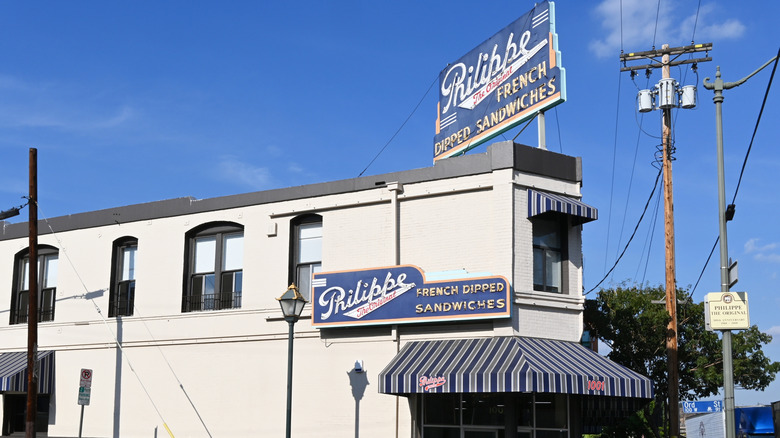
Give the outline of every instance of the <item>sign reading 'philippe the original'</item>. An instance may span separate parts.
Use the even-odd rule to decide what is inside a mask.
[[[451,64],[440,73],[438,113],[434,143],[434,161],[461,154],[494,137],[543,111],[564,101],[566,97],[564,69],[560,67],[560,54],[557,49],[557,38],[554,25],[554,4],[550,2],[541,2],[530,11],[455,62]]]
[[[315,273],[312,283],[312,326],[345,326],[410,323],[428,321],[442,321],[510,317],[509,282],[503,276],[496,276],[427,282],[422,271],[417,266],[400,266],[351,271]]]
[[[747,292],[712,292],[705,295],[705,328],[710,331],[715,330],[740,330],[750,328],[748,301]]]

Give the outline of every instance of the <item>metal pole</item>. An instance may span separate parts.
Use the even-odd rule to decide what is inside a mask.
[[[720,270],[721,292],[729,292],[728,257],[728,246],[726,221],[725,178],[722,121],[723,84],[719,67],[717,67],[713,101],[716,109],[716,148],[718,172],[718,194],[720,261]],[[735,407],[734,392],[733,371],[732,332],[724,329],[722,343],[724,391],[724,398],[726,438],[734,438],[736,434],[734,412]]]
[[[718,172],[718,193],[720,260],[720,270],[721,292],[728,292],[730,288],[729,271],[726,206],[722,113],[722,104],[724,100],[723,90],[733,88],[740,85],[777,58],[775,56],[749,75],[735,82],[726,82],[722,80],[719,65],[716,69],[716,78],[714,82],[709,82],[709,77],[704,79],[703,86],[707,89],[714,91],[713,101],[716,109],[716,148]],[[736,429],[734,413],[735,407],[733,371],[732,332],[724,329],[722,342],[724,399],[726,438],[734,438],[736,434]]]
[[[667,328],[666,346],[667,350],[669,419],[670,428],[669,435],[673,437],[679,436],[679,395],[677,321],[676,309],[677,305],[676,290],[674,217],[672,179],[671,108],[663,108],[662,143],[663,155],[664,206],[665,214],[665,243],[666,265],[665,300],[666,308],[670,318]],[[665,54],[663,58],[662,76],[665,80],[670,77],[669,55]],[[663,45],[663,50],[667,49],[669,45]]]
[[[292,399],[292,384],[293,362],[293,350],[294,328],[295,320],[292,318],[286,318],[289,326],[288,343],[288,365],[287,388],[287,397],[286,420],[286,438],[291,438]]]
[[[79,427],[79,431],[78,438],[82,438],[82,431],[84,412],[84,406],[82,403],[81,407],[80,418]]]
[[[37,149],[30,147],[29,154],[29,253],[28,271],[29,275],[28,282],[28,314],[27,318],[28,328],[27,373],[27,393],[25,438],[35,438],[35,421],[37,413],[37,387],[38,379],[35,373],[35,364],[37,357],[38,289],[37,222]]]
[[[538,130],[538,141],[539,145],[538,146],[540,149],[547,150],[546,139],[546,132],[545,115],[543,111],[539,111],[537,116]]]

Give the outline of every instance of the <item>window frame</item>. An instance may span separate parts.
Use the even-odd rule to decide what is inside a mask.
[[[37,249],[38,265],[37,280],[38,322],[54,322],[58,276],[58,271],[54,277],[54,287],[47,287],[46,281],[51,266],[49,262],[54,259],[59,260],[59,250],[55,247],[48,245],[38,245]],[[9,314],[9,325],[24,324],[28,322],[29,313],[29,290],[23,288],[28,278],[26,266],[29,262],[29,247],[18,252],[14,258],[14,272],[11,299],[11,306]],[[22,293],[26,293],[27,299],[21,301]],[[48,303],[48,308],[43,305]],[[58,270],[58,263],[56,269]]]
[[[138,239],[131,236],[124,236],[114,241],[112,247],[112,256],[111,285],[109,293],[109,304],[108,317],[120,317],[133,316],[134,310],[135,287],[136,279],[135,273],[133,273],[132,279],[123,279],[125,250],[135,247],[134,264],[137,262]],[[126,296],[124,300],[121,298],[124,293]]]
[[[290,220],[289,270],[288,273],[288,284],[294,283],[307,301],[311,301],[311,278],[309,278],[308,284],[301,281],[299,274],[300,268],[304,266],[311,267],[310,276],[321,271],[322,261],[322,240],[324,236],[323,219],[321,215],[312,213],[298,216]],[[299,245],[302,227],[319,223],[320,231],[320,260],[316,261],[300,262],[300,245]]]
[[[568,232],[570,228],[568,215],[555,212],[547,212],[532,218],[532,286],[534,291],[564,294],[567,290],[567,282],[569,254],[568,248],[569,244],[569,239]],[[537,243],[539,229],[544,224],[550,229],[554,229],[558,239],[559,248],[544,245]],[[549,255],[557,255],[561,258],[558,262],[560,267],[557,273],[560,277],[558,291],[553,284],[547,284],[549,264],[546,261]],[[542,251],[544,261],[541,265],[542,271],[542,283],[537,283],[537,251]]]
[[[242,302],[243,270],[243,252],[244,226],[233,222],[210,222],[192,229],[186,235],[182,301],[182,313],[234,309],[240,309]],[[223,265],[225,261],[225,237],[240,235],[242,243],[241,250],[241,269],[224,269]],[[197,262],[197,242],[212,238],[215,242],[213,271],[196,272]],[[222,291],[226,275],[232,275],[231,282],[232,286],[230,291]],[[213,276],[213,293],[209,294],[204,293],[207,289],[209,276]],[[202,282],[197,295],[193,286],[196,280]]]

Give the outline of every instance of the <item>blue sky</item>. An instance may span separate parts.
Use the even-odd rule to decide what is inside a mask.
[[[203,198],[357,177],[409,117],[395,138],[364,173],[368,175],[431,166],[439,71],[534,6],[531,1],[493,2],[488,10],[471,1],[344,2],[154,1],[1,2],[0,11],[0,210],[20,204],[27,191],[28,147],[38,148],[40,217],[49,217],[184,196]],[[634,78],[620,72],[619,53],[711,41],[713,61],[699,64],[697,73],[684,66],[671,72],[682,85],[698,85],[698,108],[674,111],[674,185],[677,274],[679,286],[695,285],[718,233],[713,93],[700,86],[720,65],[725,81],[737,81],[778,53],[780,2],[674,1],[605,0],[600,2],[556,1],[556,25],[567,82],[568,101],[547,113],[548,149],[583,158],[584,201],[600,209],[600,220],[584,226],[585,290],[593,288],[613,264],[635,226],[650,193],[657,171],[653,164],[660,133],[660,113],[636,113],[636,92],[659,82],[660,72]],[[734,290],[749,291],[751,322],[777,338],[765,351],[775,360],[780,360],[780,232],[773,225],[780,212],[775,192],[780,155],[775,146],[780,118],[776,80],[739,187],[735,219],[729,223],[729,255],[739,261],[739,282]],[[771,72],[771,66],[736,88],[725,92],[724,125],[727,201],[731,201]],[[664,282],[663,218],[653,203],[625,256],[603,286],[636,281],[658,285]],[[720,288],[717,250],[693,296],[698,301]],[[738,406],[780,400],[780,382],[763,393],[737,391]],[[536,146],[535,124],[515,139]],[[496,140],[513,139],[517,128]],[[485,152],[482,145],[469,153]],[[24,214],[10,222],[26,221]]]

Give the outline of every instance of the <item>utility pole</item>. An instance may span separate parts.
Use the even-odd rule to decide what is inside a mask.
[[[727,229],[727,222],[731,218],[727,214],[725,195],[725,183],[722,114],[723,90],[730,89],[738,86],[757,73],[778,57],[780,54],[771,59],[752,73],[736,82],[724,82],[721,78],[720,66],[716,70],[716,78],[714,82],[709,82],[709,76],[704,79],[703,85],[706,89],[714,91],[713,101],[716,108],[716,147],[718,175],[719,233],[720,255],[720,270],[721,292],[728,292],[730,288]],[[732,335],[731,330],[724,330],[722,342],[725,420],[726,438],[734,438],[736,431],[734,412],[735,407],[734,392],[733,370]],[[729,207],[733,214],[734,205],[730,205]]]
[[[29,274],[28,283],[28,315],[27,319],[28,327],[27,374],[27,394],[25,438],[36,438],[35,423],[37,413],[37,400],[38,378],[36,371],[37,349],[38,299],[38,274],[37,237],[38,233],[37,226],[38,219],[37,210],[37,148],[30,148],[29,153],[29,251],[28,270]]]
[[[658,85],[658,106],[662,111],[662,163],[664,188],[665,236],[665,258],[666,262],[665,279],[665,305],[670,318],[667,328],[666,340],[668,376],[669,437],[678,437],[680,433],[679,404],[679,384],[677,307],[676,288],[674,220],[672,179],[672,161],[673,145],[671,139],[671,108],[677,105],[677,90],[675,82],[670,76],[670,67],[683,64],[695,64],[699,62],[710,61],[711,57],[677,60],[680,56],[691,53],[711,50],[712,43],[673,48],[663,45],[661,50],[621,54],[620,58],[624,65],[621,71],[631,71],[632,77],[637,70],[647,70],[648,76],[653,68],[662,68],[662,78]],[[650,64],[628,67],[624,63],[638,60],[649,60]],[[639,108],[643,112],[653,108]]]
[[[671,112],[671,108],[662,108],[662,118],[663,178],[664,187],[665,237],[665,258],[666,262],[665,277],[665,305],[670,318],[667,328],[666,342],[667,354],[668,383],[669,391],[668,395],[670,430],[670,437],[679,437],[679,390],[678,341],[676,283],[676,271],[672,174]],[[670,79],[669,53],[664,53],[662,59],[662,80]],[[662,50],[668,49],[668,45],[663,45]]]

